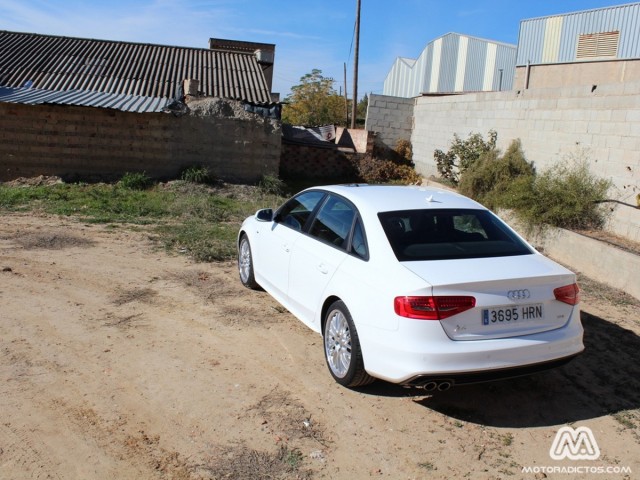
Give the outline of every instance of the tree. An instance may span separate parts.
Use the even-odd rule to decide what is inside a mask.
[[[345,121],[344,115],[345,109],[344,98],[339,95],[334,88],[334,79],[322,76],[322,70],[314,69],[311,72],[301,77],[300,84],[292,87],[292,93],[285,98],[282,115],[282,122],[294,125],[315,126],[333,124],[344,125]]]
[[[357,109],[357,117],[358,123],[360,123],[364,124],[366,118],[368,106],[368,95],[365,94],[363,98],[358,102]]]

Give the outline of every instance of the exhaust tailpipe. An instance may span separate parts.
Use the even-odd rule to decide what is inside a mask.
[[[451,383],[447,381],[442,381],[444,382],[439,383],[437,389],[438,387],[438,391],[446,391],[450,389],[452,385],[451,384]]]
[[[421,385],[421,388],[425,390],[426,391],[433,391],[437,389],[438,388],[438,384],[434,381],[429,381],[431,382],[427,382]]]

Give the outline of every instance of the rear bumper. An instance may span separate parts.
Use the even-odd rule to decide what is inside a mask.
[[[447,375],[420,375],[410,379],[402,383],[402,386],[422,388],[428,387],[434,384],[436,388],[446,382],[449,386],[460,385],[464,385],[501,380],[529,375],[556,368],[566,364],[576,357],[578,353],[570,356],[555,360],[524,366],[489,370],[481,372],[474,372],[461,374],[459,373]]]
[[[409,321],[393,333],[376,331],[369,329],[359,332],[363,349],[365,368],[370,375],[393,383],[414,385],[417,380],[424,382],[434,379],[441,380],[450,380],[457,384],[472,383],[524,375],[561,365],[583,351],[583,329],[579,319],[579,308],[575,308],[570,321],[564,327],[541,333],[517,337],[469,341],[455,341],[448,338],[438,322],[423,322]]]

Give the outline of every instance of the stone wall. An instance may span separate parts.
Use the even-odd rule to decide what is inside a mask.
[[[239,102],[229,102],[216,99],[204,99],[190,104],[190,113],[180,117],[162,113],[131,113],[101,108],[49,105],[28,105],[0,103],[0,181],[40,175],[56,175],[67,179],[116,180],[126,172],[146,172],[149,176],[160,179],[175,178],[183,168],[195,165],[207,166],[216,177],[230,181],[254,182],[264,174],[277,174],[281,150],[281,134],[278,122],[244,112]]]

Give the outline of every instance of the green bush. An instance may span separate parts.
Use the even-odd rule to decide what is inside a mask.
[[[535,170],[532,164],[527,161],[523,153],[520,140],[513,140],[504,155],[500,156],[498,150],[494,149],[484,153],[461,175],[459,186],[459,192],[474,199],[492,210],[505,205],[509,200],[504,197],[509,195],[509,190],[515,181],[524,186],[532,183],[535,175]]]
[[[590,171],[586,158],[578,157],[556,164],[529,182],[514,182],[503,197],[503,205],[516,211],[517,216],[531,228],[547,225],[570,229],[601,229],[607,220],[608,211],[602,205],[612,184],[610,180],[595,177]]]
[[[144,172],[126,172],[118,183],[118,185],[124,188],[132,190],[145,190],[152,186],[153,182],[151,178]]]
[[[434,152],[434,157],[439,174],[448,182],[454,185],[458,185],[461,177],[467,169],[471,167],[483,155],[495,150],[497,138],[497,132],[490,130],[488,133],[488,141],[484,140],[480,133],[470,134],[466,140],[462,140],[456,133],[450,149],[446,154],[437,148]]]

